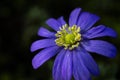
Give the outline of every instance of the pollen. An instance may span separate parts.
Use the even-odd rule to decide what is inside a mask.
[[[67,49],[71,50],[79,46],[80,40],[81,40],[80,27],[76,26],[78,25],[72,25],[74,26],[70,27],[66,24],[64,25],[61,27],[60,26],[60,31],[57,31],[56,35],[55,33],[56,39],[55,41],[58,46],[61,46],[65,48],[63,49]]]

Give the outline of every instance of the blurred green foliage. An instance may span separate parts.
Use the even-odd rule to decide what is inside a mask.
[[[32,53],[30,51],[30,46],[32,42],[41,38],[37,36],[37,32],[40,26],[44,26],[49,29],[50,29],[45,23],[46,20],[51,17],[57,18],[61,16],[65,16],[65,19],[68,20],[70,12],[75,8],[77,7],[81,7],[84,11],[88,11],[95,14],[99,15],[102,19],[96,24],[105,24],[105,25],[110,27],[117,31],[118,35],[117,39],[108,38],[107,40],[111,42],[117,47],[118,51],[116,58],[112,59],[97,55],[93,55],[93,56],[95,60],[98,64],[100,68],[101,74],[97,77],[93,77],[93,80],[120,80],[120,52],[120,10],[119,6],[120,4],[120,0],[0,0],[0,17],[1,21],[0,28],[0,67],[0,80],[52,80],[52,67],[55,57],[48,61],[38,69],[36,70],[32,69],[31,61],[33,57],[38,52]]]

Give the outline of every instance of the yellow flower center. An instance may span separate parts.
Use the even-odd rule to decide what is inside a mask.
[[[66,24],[64,25],[61,27],[60,26],[60,31],[56,31],[58,32],[54,35],[57,37],[55,41],[58,46],[63,46],[65,50],[66,49],[70,49],[71,50],[79,46],[79,43],[81,39],[80,28],[81,27],[76,27],[78,26],[74,25],[71,27],[70,27]]]

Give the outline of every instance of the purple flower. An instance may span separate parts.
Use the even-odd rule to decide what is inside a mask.
[[[87,80],[91,79],[91,74],[96,76],[99,75],[99,70],[98,66],[89,53],[90,52],[99,54],[107,57],[112,58],[116,56],[116,48],[111,44],[105,41],[101,40],[97,40],[99,36],[100,37],[106,37],[104,36],[112,37],[116,37],[117,35],[115,31],[110,28],[103,25],[99,25],[94,27],[93,26],[100,18],[97,16],[93,14],[86,12],[81,12],[81,8],[75,8],[71,13],[69,18],[69,22],[68,24],[64,21],[63,17],[61,17],[58,19],[51,18],[46,21],[46,24],[50,26],[54,31],[55,32],[51,32],[44,28],[45,27],[40,27],[39,32],[38,30],[38,35],[44,37],[44,39],[35,41],[31,46],[31,52],[38,51],[36,50],[43,49],[33,58],[32,62],[33,68],[36,69],[49,59],[54,56],[57,55],[53,67],[53,79],[56,80],[71,80],[73,76],[75,80]]]

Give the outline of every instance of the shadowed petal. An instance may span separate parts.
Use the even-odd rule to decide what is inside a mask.
[[[61,24],[61,26],[65,25],[66,23],[62,15],[59,19],[58,17],[58,20]]]
[[[117,52],[116,48],[111,44],[107,42],[99,40],[90,40],[88,41],[82,43],[82,44],[86,50],[90,52],[94,52],[108,57],[112,58],[116,56],[116,52]]]
[[[81,8],[77,8],[73,10],[70,15],[69,20],[69,26],[72,27],[74,25],[76,25],[80,11],[81,11]]]
[[[35,56],[32,61],[33,68],[36,69],[39,67],[46,61],[55,55],[56,55],[60,48],[56,46],[52,47],[50,47],[45,49],[41,51],[36,55]]]
[[[31,48],[31,52],[35,51],[39,49],[48,47],[53,46],[57,45],[56,44],[54,40],[55,39],[44,39],[42,40],[38,40],[32,43]]]
[[[89,80],[90,78],[90,74],[88,70],[84,64],[83,63],[80,56],[78,55],[80,55],[78,51],[73,51],[73,75],[75,79],[76,80]]]
[[[56,20],[52,18],[51,18],[47,20],[46,23],[48,25],[53,29],[56,31],[60,30],[59,29],[59,27],[61,27],[60,23]]]
[[[83,12],[83,14],[82,12],[78,20],[77,26],[80,26],[81,30],[85,31],[92,27],[99,19],[99,17],[93,14],[87,12]]]
[[[71,80],[72,76],[72,55],[71,51],[68,50],[65,54],[64,58],[63,59],[62,67],[61,71],[62,75],[62,80]]]
[[[77,51],[79,52],[78,55],[81,59],[84,64],[92,74],[97,76],[97,74],[98,76],[100,72],[99,71],[98,65],[96,63],[93,59],[91,55],[85,50],[81,48]]]
[[[38,31],[38,35],[43,37],[54,38],[55,38],[55,33],[51,32],[48,30],[42,27],[40,27],[40,29]]]
[[[63,60],[66,53],[66,50],[63,49],[57,56],[54,63],[53,70],[53,76],[54,80],[62,80],[62,76],[61,71]]]
[[[98,37],[110,36],[111,37],[117,37],[117,33],[112,29],[104,26],[105,25],[100,25],[98,26],[93,28],[89,30],[84,34],[85,36],[86,37],[90,39]]]

